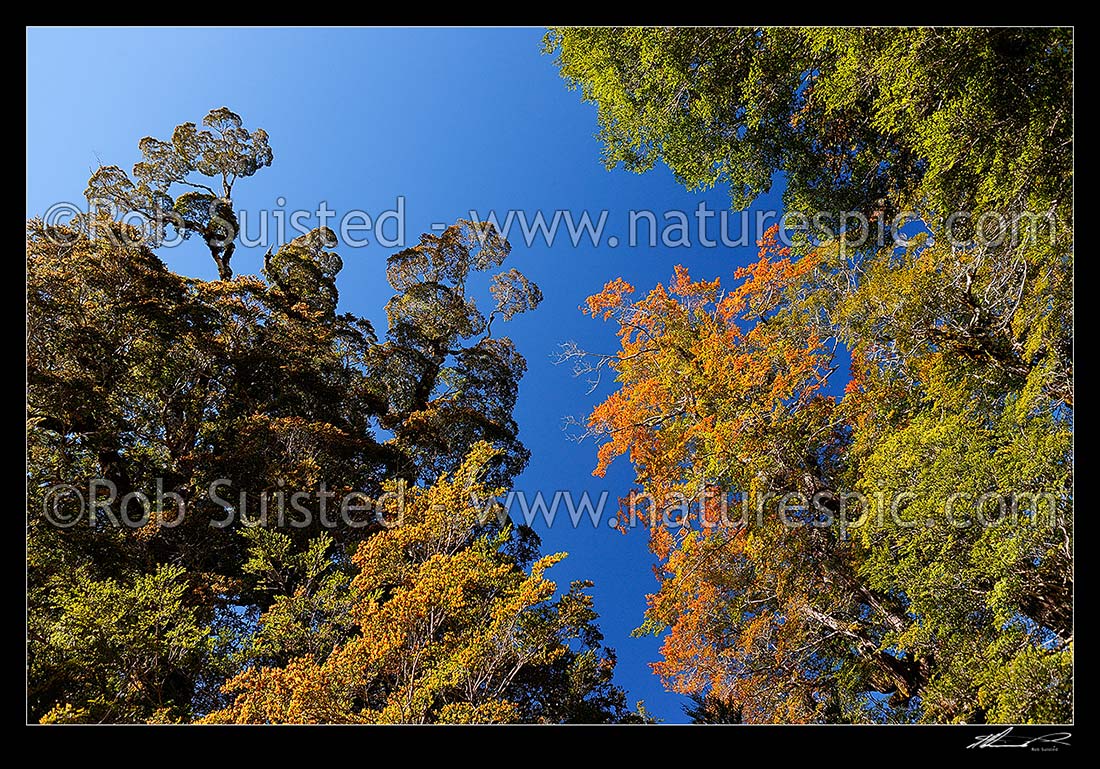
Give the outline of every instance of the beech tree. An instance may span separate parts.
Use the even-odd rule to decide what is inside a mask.
[[[567,29],[547,36],[567,80],[598,106],[607,162],[643,171],[662,158],[689,188],[728,182],[735,206],[747,204],[783,172],[787,206],[805,213],[859,211],[887,240],[839,230],[834,219],[785,240],[776,227],[761,235],[759,260],[735,271],[729,288],[677,267],[671,282],[640,296],[620,277],[588,300],[587,312],[617,325],[621,349],[586,365],[611,367],[619,386],[589,417],[588,432],[600,441],[597,475],[622,454],[632,462],[660,574],[640,631],[664,635],[662,659],[653,666],[671,688],[698,697],[700,719],[731,712],[748,722],[856,721],[1055,722],[1072,720],[1073,304],[1071,42],[1068,30]],[[948,226],[951,212],[1004,223],[1048,215],[1048,227],[1001,234]],[[894,211],[912,211],[922,231],[895,240]]]
[[[1072,219],[1072,31],[1065,28],[603,28],[555,28],[546,36],[545,51],[555,54],[563,78],[597,108],[606,164],[644,172],[660,160],[690,189],[727,185],[735,208],[743,207],[771,186],[782,171],[785,206],[835,234],[846,224],[851,237],[866,237],[857,221],[843,221],[845,212],[861,213],[873,224],[881,218],[889,228],[896,213],[913,210],[943,223],[954,211],[1053,214],[1068,232]]]
[[[114,166],[96,170],[88,185],[92,211],[68,226],[27,225],[28,374],[28,702],[34,720],[77,722],[190,721],[232,705],[221,685],[291,664],[365,665],[360,676],[375,677],[373,657],[351,656],[382,631],[414,633],[432,656],[466,659],[450,637],[395,625],[404,600],[379,608],[376,591],[399,587],[369,555],[406,534],[389,533],[376,515],[387,489],[399,481],[416,497],[477,455],[494,486],[507,486],[528,460],[512,414],[525,360],[499,328],[542,300],[538,287],[513,267],[501,267],[511,247],[488,223],[460,222],[391,257],[387,276],[394,291],[383,341],[367,319],[338,311],[340,260],[333,231],[319,228],[267,251],[261,276],[233,275],[230,264],[237,238],[233,186],[272,162],[266,132],[245,130],[239,117],[224,107],[176,129],[171,141],[141,140],[142,159],[130,176]],[[544,625],[521,658],[502,654],[491,677],[492,689],[442,712],[382,707],[372,714],[384,720],[420,719],[429,711],[446,720],[607,720],[625,717],[621,692],[610,681],[615,658],[601,647],[589,601],[576,591],[551,602],[552,586],[539,573],[520,577],[521,561],[506,565],[505,540],[521,555],[537,550],[537,536],[492,517],[468,532],[481,545],[454,555],[457,578],[473,590],[510,590],[498,603],[483,595],[485,613],[463,614],[459,621],[470,644],[508,642],[520,620]],[[173,273],[155,252],[171,228],[203,238],[219,268],[219,280],[203,281]],[[485,298],[466,288],[470,272],[493,270]],[[360,512],[347,519],[334,512],[349,498]],[[408,683],[384,663],[392,687]],[[439,698],[454,699],[453,687],[440,685]],[[584,650],[566,649],[567,639],[581,639]],[[296,716],[271,709],[268,718]]]
[[[177,126],[169,142],[145,136],[138,145],[144,159],[133,166],[133,179],[117,166],[102,166],[91,177],[85,194],[93,204],[105,204],[114,212],[122,215],[139,214],[144,215],[148,233],[154,241],[164,238],[170,226],[184,237],[199,235],[208,247],[222,281],[233,277],[230,262],[236,246],[238,223],[232,200],[233,187],[239,179],[249,177],[274,161],[267,134],[262,128],[251,132],[244,128],[240,116],[223,106],[211,111],[203,118],[201,131],[192,121]],[[173,195],[181,187],[188,189]]]
[[[374,535],[360,545],[353,558],[357,572],[345,589],[344,615],[355,631],[330,653],[302,655],[281,666],[251,666],[229,682],[226,689],[236,695],[229,706],[208,716],[207,722],[267,723],[276,722],[335,723],[438,723],[567,722],[640,720],[624,706],[622,691],[610,684],[615,660],[600,647],[591,598],[583,591],[590,583],[574,582],[567,592],[554,599],[555,586],[543,573],[565,555],[560,552],[528,563],[530,552],[511,527],[486,533],[481,523],[485,512],[471,500],[492,498],[503,490],[486,487],[482,477],[495,452],[487,443],[478,443],[452,476],[444,475],[428,489],[415,489],[404,501],[400,525]],[[270,612],[261,617],[262,633],[280,634],[282,614]],[[323,565],[323,545],[310,548],[312,562]]]
[[[825,340],[818,329],[821,295],[813,286],[829,276],[827,250],[793,261],[772,230],[762,243],[760,262],[737,271],[737,287],[722,295],[718,281],[693,281],[681,267],[671,283],[633,300],[633,287],[618,279],[588,301],[588,312],[617,322],[622,350],[605,362],[617,373],[618,389],[592,411],[587,429],[601,441],[597,475],[622,453],[630,457],[643,498],[630,512],[651,527],[651,547],[660,562],[660,589],[651,596],[642,631],[665,634],[661,661],[653,667],[676,691],[716,697],[756,723],[837,720],[1068,721],[1072,652],[1072,528],[1069,516],[1072,470],[1072,421],[1058,389],[1050,389],[1040,353],[1022,378],[1000,369],[1000,362],[924,341],[920,326],[902,339],[905,359],[883,360],[873,345],[854,346],[851,378],[841,397],[828,393],[827,384],[837,371],[837,336]],[[907,301],[873,282],[837,310],[845,315],[874,303]],[[921,250],[911,269],[923,273],[938,258],[935,247]]]

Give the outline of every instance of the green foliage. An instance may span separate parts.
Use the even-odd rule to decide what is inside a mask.
[[[186,238],[196,233],[204,240],[218,268],[220,280],[232,278],[231,260],[238,231],[238,221],[233,209],[232,192],[236,180],[254,175],[258,170],[271,164],[273,159],[266,132],[262,128],[251,132],[243,128],[240,116],[223,107],[209,112],[203,120],[204,130],[189,122],[177,126],[169,142],[145,136],[138,144],[144,159],[133,167],[133,180],[118,166],[101,167],[91,176],[85,193],[91,205],[108,207],[119,215],[142,214],[146,221],[144,236],[152,244],[161,242],[170,226]],[[171,192],[178,185],[192,189],[173,198]],[[220,182],[220,190],[208,186]]]
[[[89,182],[88,197],[110,203],[70,226],[52,228],[35,219],[27,225],[27,339],[29,708],[34,721],[191,721],[230,704],[222,684],[244,672],[294,664],[324,665],[335,651],[361,641],[363,597],[392,584],[365,578],[351,557],[384,529],[375,514],[390,482],[431,485],[445,472],[455,472],[476,445],[488,447],[486,471],[495,484],[506,485],[528,460],[512,414],[526,362],[507,337],[491,336],[491,325],[537,306],[540,290],[514,267],[490,275],[484,313],[466,283],[470,273],[500,268],[511,247],[489,224],[463,221],[390,258],[388,274],[395,295],[386,307],[389,325],[382,343],[366,318],[337,313],[340,260],[332,230],[315,230],[266,253],[262,277],[233,275],[229,267],[236,231],[232,186],[272,162],[266,132],[242,129],[240,117],[225,109],[210,112],[203,127],[180,125],[169,142],[146,138],[132,179],[115,166],[98,169]],[[599,720],[620,706],[622,692],[611,684],[613,656],[563,648],[550,659],[514,670],[516,714],[544,720]],[[154,252],[169,226],[204,238],[219,268],[219,281],[204,281],[173,274]],[[500,552],[480,546],[470,585],[491,590],[505,556],[517,559],[509,574],[531,561],[538,540],[528,529],[496,542]],[[592,639],[594,613],[580,592],[562,597],[539,633]],[[491,615],[474,612],[465,618],[470,639],[484,632]],[[488,710],[450,710],[444,720],[490,719]],[[131,211],[144,215],[151,227],[142,230],[113,219]],[[505,537],[496,519],[478,524],[476,536]],[[366,511],[347,517],[347,500]],[[59,483],[69,486],[68,495],[52,496]]]
[[[684,270],[640,300],[620,278],[589,300],[588,312],[618,322],[622,350],[603,361],[618,373],[619,390],[593,411],[588,427],[602,439],[597,473],[619,454],[630,456],[641,489],[658,499],[675,490],[694,498],[700,487],[773,495],[761,522],[675,533],[657,526],[650,541],[661,565],[642,631],[667,634],[657,672],[680,691],[735,706],[747,721],[1071,721],[1073,434],[1072,34],[1066,29],[602,29],[555,29],[545,39],[566,80],[597,106],[608,165],[644,171],[662,159],[689,188],[729,184],[735,207],[746,205],[783,173],[787,207],[803,213],[829,212],[788,248],[779,248],[776,227],[762,236],[760,261],[736,273],[737,287],[722,293],[717,281],[691,282]],[[821,526],[779,526],[775,499],[792,493],[823,500],[800,514]],[[885,247],[867,234],[896,234],[898,211],[914,212],[924,232]],[[847,528],[837,526],[841,494],[858,491],[878,507],[846,510]],[[851,356],[850,380],[842,396],[826,392],[845,350]],[[839,231],[836,213],[861,212],[873,228]],[[999,238],[979,226],[983,215],[1017,227]],[[949,216],[968,211],[970,222],[952,228]],[[700,522],[716,501],[693,513]]]
[[[735,207],[743,207],[770,188],[778,171],[784,175],[786,208],[808,214],[829,213],[820,221],[838,232],[840,212],[860,212],[873,221],[881,212],[888,223],[898,211],[917,209],[942,218],[955,211],[1054,211],[1066,227],[1070,225],[1072,162],[1072,32],[1067,29],[825,28],[562,28],[548,33],[544,48],[555,55],[563,77],[597,107],[606,163],[644,172],[662,159],[689,189],[728,184]]]
[[[28,693],[33,707],[43,711],[42,722],[142,722],[149,719],[178,720],[188,715],[194,671],[202,666],[211,648],[202,608],[190,604],[187,577],[183,567],[163,565],[150,574],[135,574],[126,582],[93,579],[86,567],[56,577],[41,591],[49,594],[48,609],[30,615],[30,631],[34,640],[29,675],[32,684]]]
[[[352,632],[350,585],[353,571],[350,563],[338,562],[330,535],[324,532],[308,542],[304,550],[295,553],[293,539],[280,532],[257,527],[240,532],[248,544],[247,559],[241,569],[246,586],[257,594],[258,603],[264,602],[260,596],[270,596],[270,603],[258,619],[256,630],[243,651],[243,664],[284,664],[295,657],[306,656],[321,661]]]
[[[542,576],[564,553],[538,559],[527,569],[508,550],[514,531],[485,532],[481,524],[482,511],[472,502],[500,492],[478,481],[495,451],[487,443],[478,443],[452,477],[443,476],[429,488],[411,488],[402,525],[382,531],[360,545],[353,559],[358,570],[348,589],[339,591],[349,603],[353,632],[328,655],[305,654],[285,663],[251,666],[227,684],[233,702],[206,718],[213,723],[400,723],[601,722],[639,719],[625,708],[623,692],[610,683],[615,658],[602,648],[587,583],[576,582],[555,600],[555,585]],[[276,564],[292,557],[305,567],[305,574],[324,572],[327,545],[315,543],[298,556],[291,556],[289,542],[265,532],[251,536],[254,556],[245,569],[255,574],[278,575]],[[275,616],[271,611],[262,620],[267,630]]]
[[[504,321],[536,307],[543,297],[537,286],[513,267],[492,276],[489,289],[494,305],[487,318],[466,292],[469,274],[499,267],[510,253],[510,246],[490,224],[461,220],[438,235],[422,234],[419,243],[388,258],[387,277],[396,294],[386,306],[389,328],[386,342],[375,349],[371,363],[385,383],[390,409],[381,419],[382,426],[395,432],[395,444],[414,460],[426,482],[455,469],[473,444],[484,439],[509,448],[489,468],[490,481],[504,485],[522,471],[530,455],[518,440],[518,427],[511,416],[526,363],[509,339],[491,337],[492,320],[499,317]]]

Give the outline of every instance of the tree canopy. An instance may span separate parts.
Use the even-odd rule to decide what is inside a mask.
[[[1055,722],[1072,720],[1073,307],[1071,33],[1056,29],[604,29],[555,29],[546,38],[566,80],[597,106],[606,161],[643,172],[661,158],[689,188],[729,184],[734,206],[747,205],[781,174],[787,206],[806,212],[911,212],[921,226],[898,240],[852,242],[849,232],[823,226],[785,242],[777,226],[760,235],[758,261],[735,271],[728,289],[677,266],[670,282],[640,295],[620,277],[588,300],[586,312],[617,325],[621,349],[599,362],[617,373],[617,389],[591,412],[587,431],[600,441],[596,474],[626,454],[634,468],[660,578],[640,631],[664,635],[662,658],[654,667],[671,688],[695,696],[697,721],[736,717],[747,722]],[[980,227],[953,232],[950,213],[1018,220],[1050,213],[1052,226],[983,239]]]
[[[604,28],[555,28],[546,36],[545,49],[555,54],[563,78],[597,108],[606,164],[645,172],[661,159],[689,189],[728,185],[734,207],[743,207],[782,178],[785,204],[838,233],[845,212],[858,212],[874,222],[881,215],[889,225],[898,212],[915,210],[941,222],[957,211],[1054,213],[1068,230],[1072,212],[1072,31],[1064,28]]]
[[[683,713],[695,723],[1057,723],[1074,721],[1074,275],[1073,30],[1062,28],[562,28],[550,28],[542,43],[567,85],[595,108],[605,167],[643,173],[663,162],[687,190],[728,189],[733,209],[747,209],[773,188],[783,189],[781,223],[757,234],[756,253],[729,251],[730,268],[714,275],[676,264],[662,284],[613,273],[580,309],[614,333],[614,351],[593,356],[569,342],[564,357],[616,377],[580,427],[594,444],[593,475],[629,462],[618,528],[644,524],[656,581],[636,632],[661,639],[652,672],[689,702]],[[493,223],[459,218],[388,255],[377,324],[347,309],[340,239],[326,226],[265,247],[258,275],[240,274],[240,188],[275,160],[268,134],[223,106],[161,138],[143,137],[134,167],[100,166],[87,182],[88,210],[65,224],[27,221],[27,717],[42,723],[366,724],[650,723],[614,681],[616,653],[603,642],[589,579],[559,587],[550,577],[565,553],[542,554],[538,535],[508,518],[500,502],[530,461],[514,412],[527,362],[506,329],[544,300]],[[169,269],[164,250],[189,237],[203,243],[218,277],[201,281]]]
[[[590,601],[579,584],[559,598],[543,572],[563,555],[537,561],[535,533],[496,518],[470,519],[473,478],[505,488],[528,461],[512,413],[526,362],[509,338],[492,333],[542,300],[538,287],[515,268],[501,268],[511,248],[490,224],[461,221],[390,257],[386,334],[380,340],[369,320],[338,311],[340,262],[334,232],[321,228],[267,251],[261,276],[233,275],[229,265],[237,235],[231,195],[235,184],[273,161],[267,135],[224,108],[177,128],[170,142],[144,138],[132,178],[113,165],[94,172],[87,195],[100,204],[69,226],[28,221],[28,700],[33,720],[75,722],[319,719],[326,714],[341,720],[432,721],[607,721],[633,717],[611,679],[615,656],[601,645]],[[219,280],[203,281],[172,273],[157,254],[168,226],[204,238],[219,269]],[[323,705],[284,689],[301,671],[339,668],[364,685],[361,695],[333,689]],[[389,531],[382,501],[407,492],[409,523]],[[470,273],[493,271],[485,298],[467,289]],[[425,651],[422,667],[404,671],[402,653]]]

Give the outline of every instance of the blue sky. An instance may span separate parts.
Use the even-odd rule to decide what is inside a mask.
[[[277,208],[314,210],[322,200],[338,215],[354,208],[374,214],[394,208],[398,196],[404,196],[406,242],[435,223],[470,217],[470,211],[542,210],[548,218],[558,209],[608,211],[607,231],[624,244],[573,247],[565,237],[527,247],[515,236],[510,262],[539,284],[546,298],[538,310],[493,329],[512,337],[529,362],[515,415],[533,459],[515,486],[529,494],[609,490],[612,501],[630,489],[630,468],[620,459],[605,479],[592,478],[596,447],[567,441],[562,419],[583,416],[610,390],[607,382],[594,393],[551,359],[562,342],[573,340],[596,352],[614,350],[613,329],[583,316],[577,307],[609,279],[621,275],[643,291],[669,278],[676,263],[687,265],[694,277],[730,279],[735,268],[753,259],[755,247],[626,247],[628,210],[694,211],[702,200],[715,212],[729,207],[726,190],[689,193],[662,166],[642,176],[602,167],[594,107],[566,88],[550,58],[540,53],[541,29],[244,30],[34,29],[27,35],[27,216],[41,215],[58,202],[81,202],[87,178],[100,162],[128,168],[138,159],[137,142],[144,135],[167,138],[177,123],[200,120],[210,109],[226,105],[243,116],[247,128],[265,127],[275,154],[274,165],[238,183],[233,195],[239,208],[252,211]],[[571,556],[551,572],[559,584],[591,578],[606,640],[618,653],[617,682],[665,722],[683,722],[682,697],[665,692],[647,665],[658,658],[659,639],[629,637],[641,622],[646,593],[656,588],[643,530],[623,534],[585,522],[575,530],[563,514],[552,528],[536,522],[546,553],[565,549]],[[346,265],[338,280],[342,310],[364,315],[384,330],[383,306],[392,293],[385,281],[385,258],[396,249],[378,246],[338,249]],[[160,251],[173,270],[203,278],[215,277],[213,263],[197,243]],[[237,250],[233,265],[236,273],[258,273],[263,248]],[[758,201],[755,208],[778,208],[774,193]]]

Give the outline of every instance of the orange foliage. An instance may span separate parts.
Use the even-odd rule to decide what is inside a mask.
[[[614,364],[621,387],[593,410],[587,425],[601,440],[595,474],[603,475],[616,456],[628,455],[642,488],[663,510],[679,506],[685,497],[692,499],[685,527],[658,523],[650,528],[650,548],[659,560],[659,590],[649,597],[644,631],[666,632],[656,672],[676,691],[690,693],[712,690],[743,703],[745,720],[785,722],[812,720],[819,704],[811,667],[797,657],[805,644],[807,595],[813,590],[813,567],[805,562],[810,536],[802,529],[787,530],[774,515],[761,516],[724,496],[728,491],[755,492],[775,486],[798,487],[804,468],[787,466],[779,458],[812,453],[834,435],[835,400],[822,392],[833,369],[832,347],[816,334],[799,309],[805,283],[822,261],[815,253],[797,260],[779,244],[775,226],[762,237],[758,261],[736,271],[737,287],[722,296],[719,280],[692,281],[685,267],[677,266],[667,289],[659,285],[636,302],[626,300],[628,284],[616,279],[588,301],[589,313],[618,321],[620,345]]]

